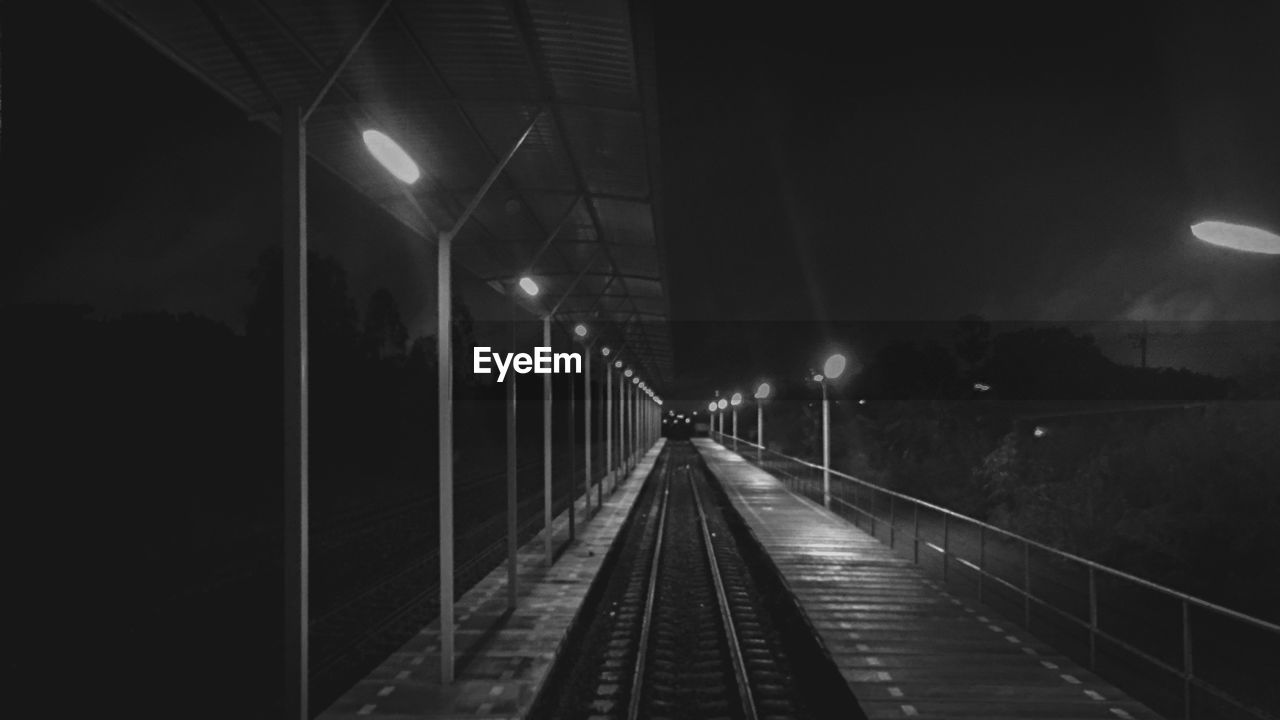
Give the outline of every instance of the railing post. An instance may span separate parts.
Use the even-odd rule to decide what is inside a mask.
[[[1030,630],[1031,608],[1031,583],[1030,560],[1030,543],[1024,540],[1024,576],[1023,580],[1024,610],[1024,629]]]
[[[870,507],[868,514],[870,526],[870,533],[874,539],[876,536],[875,493],[875,489],[870,489],[869,494],[871,498]]]
[[[1098,615],[1097,602],[1096,575],[1094,567],[1090,565],[1088,569],[1089,604],[1090,620],[1090,639],[1089,643],[1090,653],[1090,669],[1096,671],[1096,642],[1098,630]]]
[[[1192,720],[1192,698],[1194,671],[1193,667],[1192,644],[1190,617],[1190,604],[1184,599],[1182,603],[1182,633],[1183,655],[1184,705],[1184,720]]]
[[[890,549],[894,549],[895,542],[896,522],[896,512],[895,497],[890,494],[890,516],[889,543]]]
[[[914,521],[913,538],[913,562],[918,565],[919,563],[919,542],[920,536],[919,513],[919,506],[917,504],[913,506]]]
[[[568,378],[568,430],[567,443],[569,451],[568,486],[568,497],[569,501],[568,514],[569,528],[568,541],[572,543],[576,536],[575,508],[576,504],[576,458],[575,425],[576,403],[574,378],[571,374]]]
[[[979,525],[979,564],[978,587],[978,595],[980,603],[984,602],[984,591],[986,571],[985,557],[986,537],[985,526]]]
[[[859,501],[859,493],[857,485],[855,484],[852,489],[852,513],[853,511],[852,519],[855,527],[861,529],[860,517],[861,513],[861,507]]]
[[[949,574],[949,515],[943,514],[943,536],[942,571],[944,583],[948,582]]]

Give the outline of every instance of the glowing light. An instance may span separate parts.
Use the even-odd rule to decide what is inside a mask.
[[[633,377],[632,380],[633,384],[637,384],[640,382],[638,377]]]
[[[978,382],[973,384],[973,389],[979,392],[985,392],[990,391],[991,387],[984,383]]]
[[[859,398],[858,403],[860,406],[864,406],[868,403],[866,399],[860,399]]]
[[[615,368],[622,368],[623,364],[622,361],[618,360],[619,361],[615,361]]]
[[[1045,436],[1047,434],[1047,430],[1042,426],[1038,426],[1034,429],[1033,433],[1036,438],[1040,438]]]
[[[539,295],[539,288],[536,282],[527,276],[520,278],[518,283],[520,288],[526,292],[530,297]]]
[[[420,177],[420,172],[418,166],[401,147],[386,135],[376,130],[365,130],[362,135],[365,145],[374,158],[388,170],[396,178],[407,184],[414,184]]]
[[[845,370],[847,362],[845,357],[841,354],[836,353],[829,357],[825,362],[823,373],[826,378],[834,380],[840,376]]]
[[[583,324],[580,323],[575,326],[574,330],[575,334],[579,337],[585,337],[587,334],[587,327]]]
[[[1280,254],[1280,235],[1255,227],[1217,221],[1204,221],[1191,226],[1192,233],[1198,238],[1211,244],[1243,251],[1267,254]]]
[[[709,412],[713,412],[716,410],[717,406],[716,402],[712,401],[713,402],[710,402],[708,406],[708,410]]]
[[[607,357],[611,354],[611,349],[607,346],[603,346],[601,350],[602,357]]]
[[[727,409],[728,404],[727,399],[722,398],[716,403],[716,407],[721,410]]]
[[[763,381],[757,388],[755,392],[754,397],[759,400],[763,400],[768,398],[771,392],[771,387],[769,383]]]
[[[815,374],[812,379],[816,382],[821,382],[824,380],[824,376],[820,374]]]
[[[685,418],[685,422],[686,424],[690,423],[690,419],[689,418]]]
[[[625,377],[630,378],[634,375],[633,370],[629,368],[627,368],[624,373]]]
[[[741,404],[743,399],[741,393],[735,392],[732,396],[730,402],[733,406],[737,406]]]

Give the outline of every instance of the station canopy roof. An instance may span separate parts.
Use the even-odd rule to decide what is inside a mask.
[[[305,126],[310,156],[427,240],[452,226],[493,169],[531,124],[532,131],[453,242],[455,261],[501,290],[527,272],[540,284],[544,311],[565,296],[556,316],[564,323],[583,321],[623,350],[652,385],[671,379],[671,352],[660,223],[657,122],[650,17],[646,3],[618,0],[96,0],[101,7],[254,119],[278,130],[283,107],[309,105],[333,79]],[[361,137],[366,129],[377,129],[395,140],[420,166],[423,178],[409,189],[372,158]]]

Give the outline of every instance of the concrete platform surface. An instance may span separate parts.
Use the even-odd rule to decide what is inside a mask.
[[[791,493],[780,481],[712,440],[693,440],[708,466],[775,563],[870,718],[1001,718],[1159,720],[1160,716],[984,606],[955,597],[916,566],[821,505]]]
[[[445,687],[440,681],[439,621],[428,625],[320,715],[323,720],[376,717],[401,720],[459,718],[522,718],[528,712],[557,656],[607,552],[626,519],[644,481],[666,442],[661,440],[648,450],[624,482],[605,498],[603,509],[577,527],[576,539],[549,568],[544,562],[544,536],[540,534],[519,549],[518,609],[509,613],[507,606],[507,565],[501,564],[460,598],[455,609],[457,662],[455,682]],[[553,533],[563,534],[568,523],[567,510],[553,522]]]

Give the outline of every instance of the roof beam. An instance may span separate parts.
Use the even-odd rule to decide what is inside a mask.
[[[506,0],[507,7],[518,30],[518,34],[532,64],[542,95],[551,98],[554,103],[560,99],[549,79],[548,65],[537,34],[527,0]],[[553,104],[550,110],[557,136],[566,155],[569,159],[575,180],[581,192],[585,194],[588,188],[581,166],[565,134],[563,117],[559,105]],[[595,228],[597,237],[603,241],[606,236],[603,224],[592,202],[587,202],[587,208]],[[605,245],[606,258],[612,267],[616,268],[617,264]],[[624,279],[622,285],[629,297],[631,293]]]
[[[305,106],[306,108],[302,116],[302,122],[305,123],[310,116],[320,104],[329,90],[368,36],[369,34],[391,4],[393,0],[384,0],[372,17],[365,25],[357,37],[342,56],[331,68],[310,103]]]

